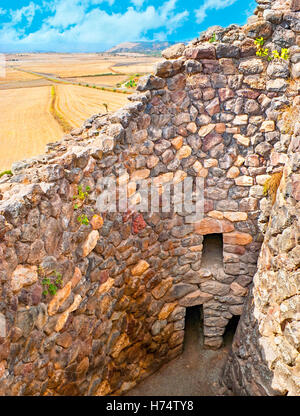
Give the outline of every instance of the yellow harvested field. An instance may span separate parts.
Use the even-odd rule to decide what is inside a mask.
[[[6,77],[0,80],[0,120],[1,124],[0,143],[0,171],[10,169],[12,162],[45,153],[45,144],[60,140],[67,129],[80,127],[84,121],[92,115],[106,112],[106,105],[109,112],[115,111],[128,103],[128,95],[120,92],[103,91],[102,88],[111,89],[118,88],[117,84],[123,84],[135,74],[152,72],[153,65],[158,59],[154,57],[138,54],[126,54],[91,53],[81,54],[34,53],[6,54],[7,70]],[[55,108],[51,109],[51,94],[52,84],[55,88]],[[97,86],[99,89],[86,87],[86,84]],[[75,85],[59,82],[64,81],[82,85]],[[127,88],[127,92],[133,93],[135,89]]]
[[[153,65],[158,59],[154,57],[142,56],[132,57],[134,56],[111,56],[103,54],[28,54],[20,56],[16,55],[10,57],[15,59],[9,63],[9,65],[26,70],[64,77],[81,77],[85,75],[96,75],[109,73],[113,72],[125,74],[129,73],[146,72],[151,72]]]
[[[29,71],[38,72],[50,75],[54,75],[62,77],[66,77],[88,75],[92,75],[111,72],[110,67],[118,61],[110,58],[104,58],[95,54],[76,55],[70,54],[65,55],[55,54],[37,54],[37,56],[31,55],[24,57],[20,57],[19,60],[13,63],[16,68],[24,69]]]
[[[75,127],[80,127],[86,119],[95,114],[106,112],[104,104],[108,104],[108,111],[115,111],[128,103],[127,95],[123,94],[104,91],[73,85],[67,85],[57,84],[56,89],[57,98],[56,101],[56,109],[68,123]]]
[[[5,78],[0,77],[0,84],[5,84],[10,82],[19,81],[27,81],[39,79],[41,78],[35,75],[16,70],[11,68],[7,68],[6,70],[6,74]]]
[[[38,155],[43,154],[47,143],[59,140],[64,135],[61,129],[50,113],[51,91],[51,87],[37,87],[33,88],[2,90],[0,92],[0,122],[1,126],[0,137],[0,170],[10,169],[12,163],[19,160]]]
[[[153,72],[154,62],[157,62],[157,60],[152,62],[146,63],[140,63],[125,65],[116,65],[111,69],[113,69],[117,72],[125,73],[129,74],[133,74],[142,73],[140,74],[147,73],[151,73]]]

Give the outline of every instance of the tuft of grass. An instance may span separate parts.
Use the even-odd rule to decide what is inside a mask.
[[[208,40],[210,41],[208,42],[213,43],[217,41],[216,37],[216,33],[213,33],[212,37]]]
[[[271,198],[272,204],[273,206],[276,200],[277,191],[278,189],[282,178],[283,172],[276,172],[268,179],[267,180],[264,185],[264,189],[263,191],[265,196],[269,196]]]
[[[0,173],[0,178],[5,175],[13,175],[12,171],[11,170],[7,170]]]

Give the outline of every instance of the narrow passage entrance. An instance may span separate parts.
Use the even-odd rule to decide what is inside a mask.
[[[222,395],[224,391],[219,385],[219,381],[231,344],[226,343],[223,347],[216,351],[203,348],[203,327],[202,306],[197,306],[186,309],[184,348],[181,355],[163,366],[156,372],[127,393],[126,396],[211,396]]]
[[[210,268],[211,266],[218,267],[223,267],[223,234],[209,234],[204,236],[203,243],[202,260],[201,264],[201,268]]]

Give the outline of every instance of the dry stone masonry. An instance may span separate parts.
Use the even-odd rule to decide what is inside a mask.
[[[59,143],[49,144],[45,155],[13,164],[13,176],[4,176],[0,182],[0,395],[99,395],[122,394],[182,352],[186,307],[203,305],[205,347],[219,349],[228,322],[234,316],[242,315],[222,382],[235,394],[264,395],[299,394],[299,242],[299,202],[300,198],[299,149],[300,128],[297,120],[300,67],[300,5],[298,1],[277,1],[259,0],[255,14],[245,26],[213,27],[187,45],[178,44],[163,52],[164,60],[156,65],[154,73],[141,79],[137,93],[131,96],[129,104],[113,114],[93,116]],[[182,183],[186,177],[202,178],[204,182],[204,217],[195,223],[188,222],[188,212],[142,212],[132,209],[125,212],[100,212],[96,203],[98,197],[111,191],[103,188],[103,178],[118,177],[118,184],[126,184],[132,207],[142,201],[138,180],[152,180],[163,196],[167,186]],[[263,36],[269,50],[290,48],[290,60],[269,61],[256,56],[255,38]],[[272,210],[270,198],[264,196],[264,184],[274,173],[284,171],[276,202]],[[213,234],[221,237],[223,250],[220,262],[205,258],[206,237]],[[56,293],[45,294],[45,279],[53,283],[53,277],[61,276],[62,283]],[[83,198],[79,198],[79,189],[88,190]],[[215,32],[216,43],[208,42]],[[90,221],[78,221],[79,216]]]

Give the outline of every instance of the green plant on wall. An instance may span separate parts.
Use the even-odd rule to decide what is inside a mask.
[[[82,225],[89,225],[89,221],[87,216],[85,214],[81,214],[83,215],[78,216],[77,221]]]
[[[84,193],[82,185],[79,185],[78,187],[77,194],[73,196],[74,201],[75,200],[79,200],[84,202],[87,197],[88,197],[88,193],[90,192],[91,188],[88,186],[86,186],[85,191]],[[79,207],[79,204],[77,203],[75,203],[74,208],[76,211]]]
[[[260,57],[267,57],[268,61],[273,61],[271,60],[278,59],[289,60],[290,56],[289,55],[289,49],[283,48],[282,49],[280,55],[277,50],[273,50],[270,55],[270,53],[268,48],[264,48],[264,42],[265,42],[263,37],[258,37],[254,42],[257,48],[256,55]]]
[[[216,35],[214,32],[212,36],[209,40],[209,42],[212,43],[217,42]]]
[[[0,178],[5,175],[13,175],[11,170],[7,170],[0,173]]]
[[[57,292],[60,287],[61,288],[63,283],[62,278],[62,274],[56,271],[54,271],[52,275],[48,277],[42,277],[42,282],[43,290],[42,294],[46,297],[50,293],[53,297]],[[40,275],[41,273],[42,275],[42,270],[39,266],[38,270]]]

